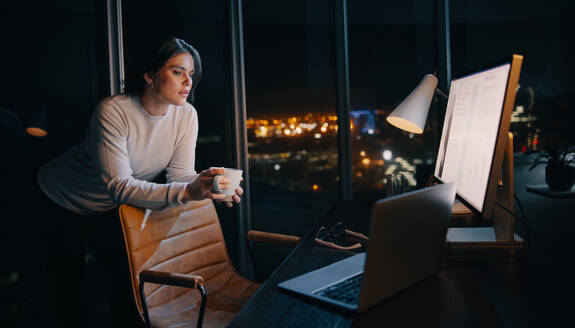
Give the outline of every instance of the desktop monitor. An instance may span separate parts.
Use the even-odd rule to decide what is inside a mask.
[[[457,198],[476,214],[485,219],[491,219],[497,188],[501,175],[503,157],[508,140],[508,132],[515,99],[522,59],[522,55],[513,55],[510,59],[453,79],[450,86],[448,101],[439,149],[433,178],[444,183],[457,182]]]

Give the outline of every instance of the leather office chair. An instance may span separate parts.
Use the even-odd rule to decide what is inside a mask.
[[[197,321],[197,326],[216,327],[225,326],[258,289],[260,284],[241,277],[236,271],[230,261],[226,248],[217,213],[212,201],[207,199],[160,211],[152,212],[143,231],[139,230],[145,213],[144,209],[126,205],[118,207],[128,255],[134,295],[140,313],[147,327],[192,327]],[[255,231],[249,231],[247,240],[252,240],[294,246],[300,241],[299,237]]]

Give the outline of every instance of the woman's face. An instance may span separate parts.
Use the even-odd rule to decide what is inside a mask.
[[[193,58],[190,53],[186,52],[177,54],[171,57],[160,70],[156,72],[155,76],[151,76],[147,72],[145,76],[147,84],[153,89],[155,98],[158,102],[171,104],[180,106],[185,105],[188,96],[192,86],[192,77],[195,72]]]

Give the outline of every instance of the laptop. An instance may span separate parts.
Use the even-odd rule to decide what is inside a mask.
[[[380,200],[375,203],[372,212],[368,250],[310,272],[282,282],[278,284],[279,288],[323,302],[343,310],[354,312],[361,312],[426,278],[439,272],[456,189],[455,183],[442,184]]]

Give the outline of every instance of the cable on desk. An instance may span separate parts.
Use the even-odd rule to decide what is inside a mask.
[[[531,231],[529,228],[525,215],[525,213],[521,204],[516,194],[514,192],[514,198],[516,201],[520,210],[521,214],[521,216],[519,216],[515,213],[507,208],[499,202],[495,202],[496,206],[497,205],[515,218],[521,223],[522,223],[526,231],[526,235],[525,240],[527,247],[528,251],[530,248],[530,243]]]
[[[520,201],[516,194],[514,192],[513,196],[517,203],[521,213],[522,220],[520,220],[527,229],[527,220],[525,214],[525,213],[522,206]]]

